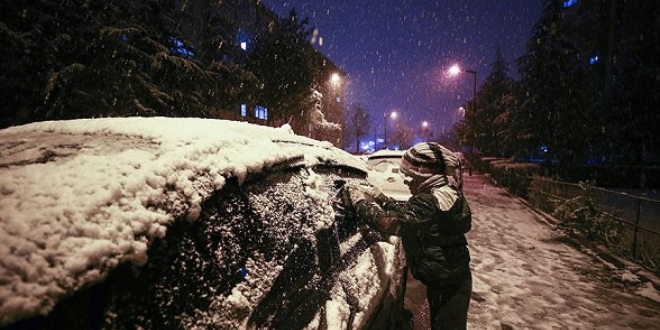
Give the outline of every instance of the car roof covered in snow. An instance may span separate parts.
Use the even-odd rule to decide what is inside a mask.
[[[366,174],[365,165],[344,151],[334,147],[328,142],[322,142],[293,134],[289,127],[273,128],[246,123],[220,120],[187,118],[145,118],[135,117],[70,120],[34,123],[0,130],[0,239],[4,242],[0,247],[0,326],[37,313],[45,314],[67,293],[104,278],[110,269],[123,262],[132,262],[138,265],[146,263],[148,242],[165,234],[167,225],[177,217],[195,220],[200,216],[202,202],[213,192],[221,189],[228,178],[237,178],[241,183],[250,175],[284,164],[326,165],[354,169]]]

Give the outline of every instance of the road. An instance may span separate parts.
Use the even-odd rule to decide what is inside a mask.
[[[473,227],[468,236],[472,259],[471,266],[473,273],[473,292],[469,314],[469,329],[525,329],[660,329],[660,295],[653,284],[657,286],[660,281],[637,265],[627,262],[622,265],[616,266],[586,249],[578,249],[567,244],[554,229],[552,218],[531,209],[519,199],[512,197],[501,188],[494,187],[486,177],[477,174],[465,177],[464,191],[470,203],[473,215]],[[409,276],[404,306],[413,316],[413,329],[428,329],[428,307],[425,300],[425,290],[423,285]]]

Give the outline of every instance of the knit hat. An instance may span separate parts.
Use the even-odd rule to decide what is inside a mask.
[[[412,147],[405,152],[401,160],[400,171],[405,175],[413,177],[429,177],[435,175],[454,175],[460,166],[459,160],[455,153],[439,144],[434,142],[422,142]]]

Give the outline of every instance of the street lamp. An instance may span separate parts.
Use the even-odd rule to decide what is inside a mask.
[[[465,108],[461,106],[458,110],[460,114],[460,117],[461,119],[465,117]]]
[[[472,111],[472,115],[467,119],[474,118],[476,111],[476,103],[477,81],[477,70],[461,69],[459,65],[455,64],[448,71],[451,76],[455,76],[463,72],[469,73],[473,75],[473,88]],[[470,128],[475,136],[473,137],[470,150],[470,160],[472,160],[474,153],[474,145],[476,137],[476,133],[474,131],[474,123],[470,123]],[[470,164],[469,169],[469,175],[472,176],[472,167]]]
[[[395,120],[397,116],[397,112],[396,111],[392,111],[384,114],[384,139],[385,149],[389,148],[388,147],[387,140],[387,119],[388,117],[392,119],[393,120]]]
[[[472,111],[474,112],[476,108],[476,102],[477,80],[477,71],[475,70],[465,69],[461,69],[459,65],[455,64],[448,71],[451,76],[455,76],[463,72],[472,74],[473,76],[473,92],[472,107]]]
[[[425,141],[429,139],[429,131],[428,133],[429,123],[426,121],[422,121],[421,126],[421,134]]]
[[[330,82],[333,88],[335,88],[339,86],[341,82],[341,76],[337,73],[333,73],[330,78]]]

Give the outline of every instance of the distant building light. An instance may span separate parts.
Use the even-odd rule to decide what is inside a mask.
[[[568,8],[574,5],[579,1],[577,0],[567,0],[563,2],[563,8]]]
[[[179,39],[174,37],[170,37],[170,40],[174,46],[170,48],[171,53],[182,57],[190,58],[194,58],[195,54],[193,49],[190,47],[185,46],[184,42],[183,41]]]
[[[257,105],[255,108],[255,117],[259,118],[257,119],[267,120],[268,118],[268,109],[263,106]]]
[[[599,56],[594,56],[589,59],[589,64],[592,65],[598,62],[599,60]]]
[[[241,29],[238,29],[236,33],[236,41],[239,46],[242,50],[247,51],[249,47],[250,38],[249,34],[245,31]]]

